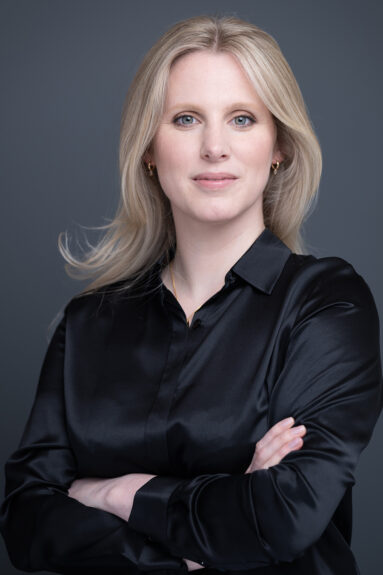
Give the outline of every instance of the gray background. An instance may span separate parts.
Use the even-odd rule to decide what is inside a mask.
[[[119,120],[124,97],[133,75],[146,51],[168,27],[180,19],[205,13],[232,14],[254,22],[277,39],[298,80],[323,150],[324,168],[317,207],[303,228],[311,252],[319,257],[333,254],[347,259],[369,284],[383,319],[382,275],[380,250],[382,245],[381,200],[382,54],[382,6],[378,1],[290,0],[216,1],[172,2],[113,0],[4,0],[0,2],[1,114],[0,146],[1,224],[1,327],[2,347],[0,405],[1,466],[17,445],[32,402],[48,340],[48,325],[64,304],[87,284],[67,278],[57,246],[58,233],[67,229],[75,242],[84,238],[78,226],[100,226],[113,216],[119,196],[118,155]],[[353,549],[363,575],[381,574],[383,562],[381,558],[382,466],[383,424],[380,418],[371,442],[361,456],[354,493]],[[5,575],[18,572],[11,566],[2,539],[0,543],[0,570]],[[94,230],[87,235],[91,241],[99,236]],[[1,468],[1,494],[5,485]]]

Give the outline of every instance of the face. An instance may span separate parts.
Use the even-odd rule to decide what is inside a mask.
[[[150,149],[144,158],[156,166],[161,187],[169,199],[176,225],[192,219],[202,222],[228,222],[240,218],[259,224],[263,223],[262,196],[270,174],[271,163],[277,161],[281,162],[283,158],[276,141],[276,128],[270,112],[260,99],[235,57],[230,54],[201,51],[182,56],[173,66],[169,76],[164,113]],[[195,178],[207,172],[209,181]],[[214,177],[223,178],[222,173],[231,176],[219,181],[209,179]]]

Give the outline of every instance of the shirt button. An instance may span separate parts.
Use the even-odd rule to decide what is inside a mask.
[[[197,320],[196,318],[192,325],[193,329],[195,329],[195,328],[200,326],[201,325],[201,321],[198,317]]]

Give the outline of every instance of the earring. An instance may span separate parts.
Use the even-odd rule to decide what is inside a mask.
[[[280,164],[277,160],[276,162],[271,164],[271,169],[273,169],[274,175],[276,175],[279,168]]]
[[[154,165],[149,161],[147,165],[149,172],[149,176],[152,177],[153,177],[154,173],[153,171]]]

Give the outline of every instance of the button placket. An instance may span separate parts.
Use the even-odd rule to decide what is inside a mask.
[[[167,442],[167,424],[169,412],[170,412],[175,391],[178,385],[179,375],[181,371],[186,357],[188,353],[188,345],[189,329],[177,314],[170,313],[172,334],[170,340],[166,363],[156,397],[154,401],[149,415],[147,421],[145,434],[148,453],[152,460],[157,462],[159,470],[169,468],[169,456]]]

